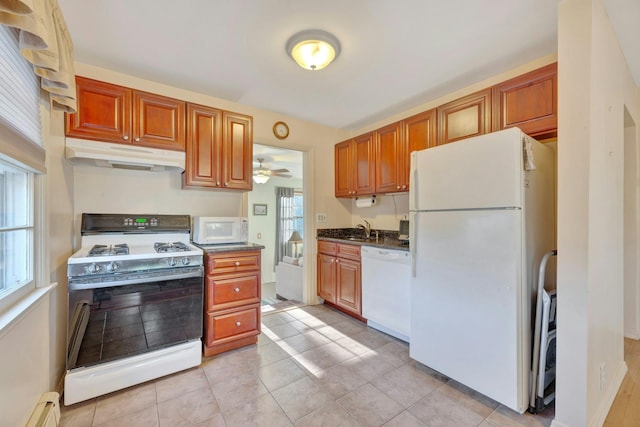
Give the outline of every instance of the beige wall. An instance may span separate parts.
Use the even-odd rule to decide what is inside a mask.
[[[623,359],[623,202],[624,110],[625,106],[635,122],[639,119],[637,91],[605,11],[602,0],[563,0],[559,6],[559,40],[558,59],[559,67],[558,206],[558,318],[556,426],[582,426],[601,425],[627,368]]]

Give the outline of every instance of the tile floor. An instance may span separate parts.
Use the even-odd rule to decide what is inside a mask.
[[[62,408],[62,427],[83,426],[270,426],[474,426],[489,427],[512,426],[549,426],[553,417],[553,407],[536,416],[529,414],[520,415],[410,359],[407,344],[372,329],[360,322],[324,306],[301,306],[288,301],[272,306],[271,312],[263,313],[262,330],[258,344],[206,359],[199,367],[81,403]]]

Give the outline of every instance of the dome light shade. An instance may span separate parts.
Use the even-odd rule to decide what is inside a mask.
[[[264,184],[268,181],[270,177],[267,175],[262,173],[258,173],[258,174],[253,175],[253,180],[258,184]]]
[[[321,30],[305,30],[293,35],[288,41],[286,47],[287,52],[291,58],[295,60],[302,68],[314,71],[323,69],[331,63],[340,53],[340,44],[337,38],[328,32]]]

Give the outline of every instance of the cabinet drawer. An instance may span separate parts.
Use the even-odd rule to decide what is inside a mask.
[[[207,267],[206,265],[207,274],[215,274],[240,272],[256,270],[260,270],[260,252],[256,251],[255,252],[237,253],[239,252],[227,255],[222,254],[214,255],[207,255]]]
[[[319,240],[318,243],[318,252],[321,253],[332,255],[336,255],[337,251],[337,244],[333,242],[331,242]]]
[[[210,346],[260,333],[259,324],[259,316],[260,304],[254,306],[236,311],[228,312],[226,314],[208,313],[206,320],[206,345]]]
[[[206,278],[206,294],[207,311],[228,309],[237,306],[258,303],[260,303],[260,277],[257,273],[252,275],[237,275],[215,276]]]
[[[337,256],[339,257],[351,259],[356,260],[360,260],[361,247],[358,245],[341,244],[337,244]]]

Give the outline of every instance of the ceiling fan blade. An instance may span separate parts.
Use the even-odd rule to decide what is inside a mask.
[[[285,168],[280,168],[282,169],[273,169],[272,168],[271,173],[286,173],[290,172],[289,170]]]
[[[273,171],[272,170],[271,176],[274,176],[286,178],[291,178],[292,176],[292,175],[281,173],[273,173]]]

